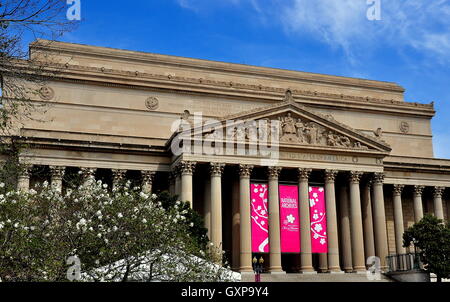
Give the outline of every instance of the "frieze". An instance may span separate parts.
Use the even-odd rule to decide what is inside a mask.
[[[53,64],[57,67],[63,67],[74,70],[79,70],[91,72],[96,72],[107,73],[130,77],[136,77],[179,82],[206,85],[210,86],[225,87],[232,89],[242,89],[256,91],[261,91],[284,94],[285,89],[281,88],[268,86],[249,84],[234,82],[230,86],[230,81],[221,81],[199,78],[195,78],[171,75],[156,74],[143,72],[121,70],[88,66],[60,64]],[[378,104],[393,104],[403,106],[423,108],[434,109],[434,103],[426,104],[398,101],[391,99],[385,99],[365,96],[356,96],[316,91],[297,89],[293,89],[292,92],[300,96],[309,97],[318,97],[344,100]]]

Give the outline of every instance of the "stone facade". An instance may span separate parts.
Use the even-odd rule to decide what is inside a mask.
[[[160,55],[74,44],[39,40],[29,45],[32,59],[41,59],[58,69],[58,76],[50,79],[30,99],[46,107],[46,113],[35,112],[35,120],[28,120],[17,126],[13,136],[29,143],[31,147],[21,155],[21,160],[29,165],[48,167],[52,184],[62,190],[64,171],[68,169],[81,169],[87,180],[109,174],[113,186],[135,172],[147,192],[169,191],[179,196],[203,216],[212,244],[232,259],[232,267],[243,272],[251,271],[249,187],[251,181],[264,179],[270,186],[269,204],[274,213],[269,223],[272,229],[280,228],[275,209],[278,204],[277,186],[282,182],[295,182],[299,185],[301,202],[310,182],[323,184],[327,193],[327,209],[331,227],[330,252],[317,258],[308,250],[309,232],[302,233],[302,253],[288,264],[279,250],[279,232],[270,233],[271,253],[267,256],[269,272],[276,273],[297,269],[305,273],[364,271],[368,254],[379,256],[384,267],[387,254],[403,251],[398,242],[403,230],[429,212],[448,220],[449,208],[450,160],[433,158],[431,120],[435,113],[434,105],[404,102],[402,87],[394,83],[349,78]],[[245,144],[252,145],[251,131],[241,129],[238,121],[269,121],[269,126],[262,135],[268,140],[277,135],[278,156],[275,166],[264,164],[259,154],[252,155],[250,149],[240,154],[234,140],[240,137]],[[213,141],[213,148],[232,143],[232,153],[212,154],[186,152],[173,154],[172,144],[180,133],[179,123],[188,125],[193,150],[196,142]],[[209,130],[195,122],[195,113],[201,113],[204,120],[214,119],[215,126]],[[28,190],[32,172],[26,171],[19,179],[20,189]],[[231,139],[220,134],[230,128]],[[304,219],[302,229],[308,228],[308,221]],[[258,134],[263,128],[254,127]],[[235,123],[228,128],[230,119]]]

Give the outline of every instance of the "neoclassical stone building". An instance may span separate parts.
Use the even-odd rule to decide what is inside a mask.
[[[38,40],[30,45],[30,57],[53,62],[59,71],[42,86],[32,100],[48,107],[45,114],[35,113],[38,120],[28,120],[17,128],[16,137],[29,143],[29,147],[20,157],[31,169],[19,178],[19,186],[25,190],[37,180],[31,167],[39,167],[49,170],[51,184],[62,189],[64,172],[70,170],[82,170],[84,175],[103,179],[114,186],[122,178],[132,178],[141,181],[147,191],[159,192],[167,190],[187,201],[204,217],[210,239],[218,247],[224,250],[234,269],[244,272],[251,271],[252,239],[250,184],[255,183],[268,184],[268,235],[271,250],[264,254],[268,272],[352,272],[365,271],[367,257],[377,255],[384,267],[386,255],[406,252],[401,243],[403,230],[429,212],[446,220],[449,214],[450,160],[434,158],[430,123],[435,113],[433,104],[404,102],[402,86],[392,83],[210,61],[66,43]],[[247,147],[240,153],[234,140],[239,128],[231,127],[233,133],[225,138],[214,136],[231,121],[279,121],[276,162],[266,164],[260,153],[249,152],[253,143],[247,132],[241,133]],[[279,184],[298,185],[301,253],[283,253],[280,248]],[[322,186],[325,192],[328,253],[312,254],[308,186]],[[172,150],[179,128],[173,126],[176,121],[189,125],[191,142],[194,150],[196,142],[215,140],[214,149],[222,142],[230,147],[231,152],[193,152],[187,148],[176,154]],[[199,112],[204,120],[215,119],[214,127],[208,129],[194,121]],[[273,129],[268,131],[269,136],[275,136]]]

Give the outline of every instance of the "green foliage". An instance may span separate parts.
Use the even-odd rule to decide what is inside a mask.
[[[450,277],[450,224],[445,225],[443,221],[431,215],[425,215],[419,222],[407,229],[403,235],[403,243],[404,247],[408,247],[413,243],[416,248],[420,250],[421,259],[424,263],[428,272],[437,274],[438,280]]]

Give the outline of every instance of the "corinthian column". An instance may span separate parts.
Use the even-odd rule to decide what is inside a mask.
[[[62,182],[65,170],[65,167],[55,166],[50,166],[51,178],[51,185],[53,189],[61,193],[62,191]]]
[[[362,213],[363,223],[364,239],[365,255],[366,259],[371,256],[375,256],[375,249],[374,236],[372,212],[371,191],[372,182],[368,181],[365,185],[363,190],[362,199]]]
[[[361,204],[359,183],[361,177],[363,173],[361,172],[351,171],[349,181],[350,179],[350,207],[351,229],[351,233],[352,259],[354,270],[357,272],[362,272],[366,270],[365,264],[364,251],[363,229],[362,224]]]
[[[445,188],[443,187],[434,187],[433,195],[434,197],[434,208],[435,216],[439,219],[444,220],[444,215],[442,199],[442,195],[444,191]]]
[[[224,164],[220,163],[210,163],[211,187],[211,232],[210,230],[211,237],[211,241],[216,250],[217,254],[221,258],[217,260],[221,262],[222,246],[222,206],[221,177],[224,168]]]
[[[239,206],[240,210],[240,272],[252,272],[252,261],[251,238],[251,221],[250,186],[250,180],[251,172],[254,166],[248,165],[239,165],[239,172],[240,178],[239,182],[240,204]],[[270,222],[270,216],[269,219]]]
[[[181,179],[181,193],[180,200],[189,202],[191,208],[193,208],[193,189],[192,185],[193,185],[192,181],[193,173],[195,169],[196,162],[188,161],[181,161],[180,165]]]
[[[415,185],[414,188],[414,210],[415,222],[419,222],[423,217],[423,210],[422,195],[424,188],[424,186]]]
[[[146,171],[141,171],[142,181],[142,190],[143,192],[148,194],[152,192],[152,186],[154,177],[156,173],[155,171],[150,171],[144,170]]]
[[[84,186],[88,186],[94,182],[95,182],[95,176],[96,168],[80,168],[81,173],[84,181],[83,184]]]
[[[18,190],[25,192],[29,191],[30,185],[30,177],[32,166],[33,165],[22,165],[22,169],[19,172],[17,187]]]
[[[332,170],[325,170],[325,197],[326,201],[327,221],[328,250],[327,258],[328,266],[328,270],[332,273],[338,273],[342,272],[340,268],[339,261],[339,253],[338,234],[337,219],[336,208],[335,185],[335,179],[338,171]]]
[[[298,172],[299,180],[299,208],[300,226],[301,252],[300,256],[301,260],[301,273],[316,273],[313,268],[312,264],[311,233],[310,212],[309,189],[309,184],[308,182],[310,174],[312,170],[299,168]]]
[[[393,192],[394,217],[395,233],[396,250],[397,254],[405,254],[405,249],[403,246],[403,240],[404,226],[402,206],[402,201],[401,194],[404,187],[403,185],[394,185]]]
[[[113,180],[112,181],[112,186],[113,190],[117,190],[120,185],[124,179],[127,170],[119,169],[112,169]]]
[[[347,186],[345,183],[342,183],[340,187],[339,193],[340,211],[340,220],[341,230],[340,228],[341,238],[342,256],[343,268],[345,272],[353,272],[352,255],[352,251],[350,227],[350,219],[349,202]]]
[[[380,257],[381,265],[381,269],[384,270],[386,269],[386,258],[388,254],[388,247],[386,225],[385,208],[383,188],[384,177],[384,173],[374,173],[373,183],[374,197],[373,203],[374,203],[373,213],[374,215],[374,230],[376,250],[376,256]]]
[[[280,230],[279,198],[278,182],[278,178],[282,168],[280,167],[268,167],[269,191],[268,198],[269,196],[269,232],[270,254],[270,263],[269,272],[274,273],[282,273],[283,271],[281,265],[281,253]]]

